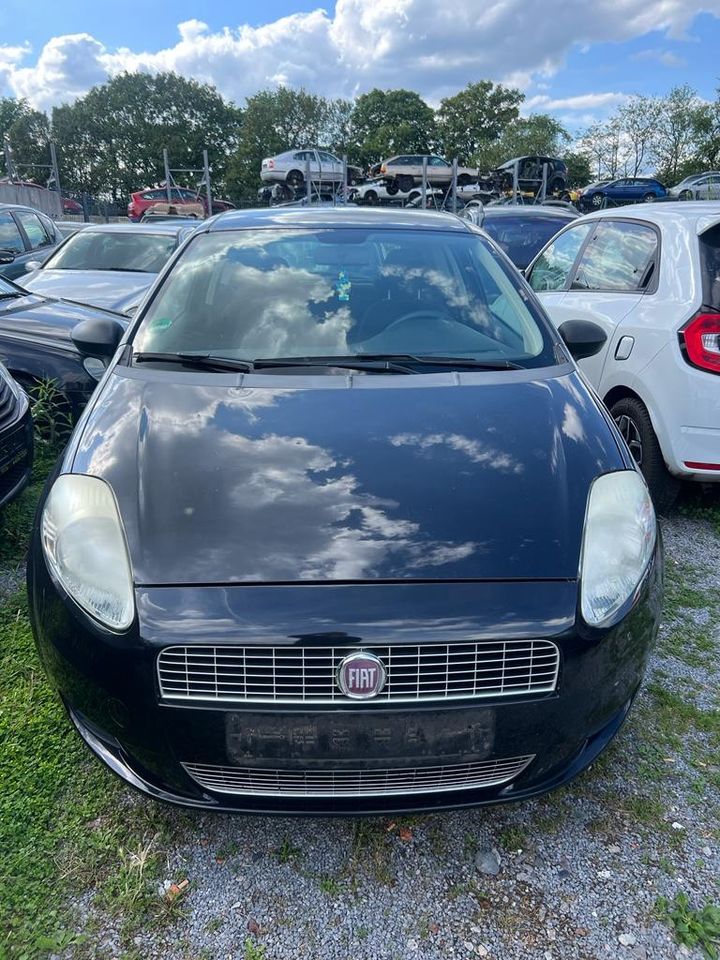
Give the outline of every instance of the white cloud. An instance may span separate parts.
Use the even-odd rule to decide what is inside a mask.
[[[687,61],[670,51],[656,48],[641,51],[635,54],[632,59],[640,61],[647,60],[654,61],[671,68],[679,68],[687,66]]]
[[[583,111],[616,106],[624,102],[629,98],[628,94],[617,92],[606,92],[602,93],[593,93],[563,98],[553,98],[547,95],[539,95],[529,98],[524,102],[523,107],[526,111],[532,110],[553,111],[565,110],[572,111]]]
[[[41,109],[72,100],[96,83],[123,70],[150,71],[170,70],[216,84],[223,94],[239,102],[259,89],[281,83],[327,94],[349,96],[375,86],[401,86],[419,91],[432,102],[474,80],[486,77],[527,87],[535,80],[549,78],[560,68],[569,50],[603,42],[619,42],[657,31],[680,39],[700,9],[720,16],[720,0],[669,0],[649,5],[646,0],[623,0],[620,16],[616,0],[576,0],[569,16],[565,0],[545,0],[541,17],[527,0],[464,0],[459,4],[440,4],[435,0],[337,0],[333,13],[320,10],[288,16],[260,26],[230,26],[214,32],[197,18],[180,24],[177,44],[157,51],[108,48],[102,41],[84,33],[54,37],[34,57],[25,46],[0,47],[0,83],[8,92],[27,97]],[[585,109],[578,103],[567,109]],[[588,95],[618,97],[622,94]]]

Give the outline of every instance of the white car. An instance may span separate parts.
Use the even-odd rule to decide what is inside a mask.
[[[390,190],[396,188],[408,192],[416,185],[422,181],[423,171],[423,155],[399,155],[383,161],[379,169],[379,175],[389,182]],[[436,155],[425,155],[427,161],[426,170],[427,182],[435,184],[449,184],[452,179],[452,165],[442,158]],[[478,178],[478,170],[459,166],[458,171],[458,184],[462,186],[476,182]]]
[[[396,189],[389,192],[387,182],[382,178],[375,178],[351,190],[350,200],[358,204],[371,205],[376,205],[393,201],[410,201],[421,195],[421,188],[415,186],[409,191],[403,191]]]
[[[262,160],[260,176],[264,182],[284,182],[293,188],[302,187],[308,172],[311,180],[317,182],[343,182],[343,164],[341,159],[328,152],[315,149],[302,149],[282,153]],[[360,169],[349,165],[347,170],[349,183],[357,182],[362,175]]]
[[[607,338],[603,351],[579,362],[580,369],[606,404],[647,480],[659,509],[668,509],[677,493],[680,479],[720,483],[720,203],[671,203],[630,206],[590,214],[568,225],[542,250],[525,273],[556,327],[568,320],[588,319],[602,326]]]
[[[676,185],[668,189],[668,196],[677,199],[689,200],[690,199],[720,199],[720,171],[707,171],[702,173],[697,173],[689,175]],[[714,186],[717,192],[711,192],[709,196],[707,192],[697,196],[694,188],[701,187]]]

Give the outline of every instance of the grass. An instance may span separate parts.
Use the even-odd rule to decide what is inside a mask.
[[[680,892],[672,903],[662,896],[656,903],[656,915],[671,927],[678,943],[690,948],[699,948],[706,960],[717,960],[720,941],[720,906],[709,902],[701,909],[693,908],[686,894]]]

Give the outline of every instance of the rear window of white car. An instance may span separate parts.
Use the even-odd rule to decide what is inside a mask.
[[[656,262],[658,247],[658,236],[654,228],[648,224],[625,221],[603,221],[599,222],[597,228],[585,246],[570,286],[571,290],[611,291],[624,292],[645,290],[656,271]]]
[[[720,311],[720,223],[701,234],[699,238],[701,261],[703,296],[703,306],[709,307],[714,311]]]

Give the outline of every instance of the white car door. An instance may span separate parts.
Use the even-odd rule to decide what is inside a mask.
[[[606,345],[597,355],[580,361],[579,366],[595,389],[602,395],[612,384],[605,382],[608,356],[621,362],[625,350],[633,345],[624,343],[620,325],[651,288],[657,271],[658,233],[653,225],[635,220],[608,217],[590,221],[591,229],[569,276],[564,296],[557,304],[546,301],[544,293],[538,290],[552,320],[557,326],[569,319],[587,319],[601,326],[607,337]],[[534,288],[537,281],[530,279]],[[611,362],[609,373],[614,369]]]

